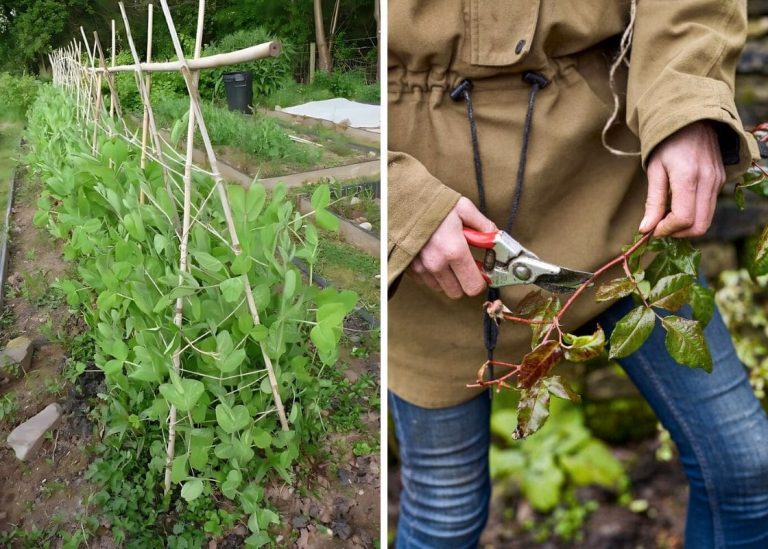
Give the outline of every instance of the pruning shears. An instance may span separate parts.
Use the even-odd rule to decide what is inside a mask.
[[[463,232],[469,245],[486,250],[484,260],[476,262],[488,285],[495,288],[513,285],[534,284],[550,292],[565,293],[573,291],[592,277],[592,273],[573,270],[543,261],[504,231],[481,232],[464,226]]]

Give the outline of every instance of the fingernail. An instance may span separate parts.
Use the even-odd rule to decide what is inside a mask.
[[[644,217],[641,222],[639,226],[639,231],[645,233],[648,229],[648,218]]]

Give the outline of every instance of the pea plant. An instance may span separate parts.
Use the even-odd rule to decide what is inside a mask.
[[[608,345],[608,358],[617,359],[629,356],[643,345],[658,323],[665,331],[665,348],[672,358],[680,365],[712,371],[712,358],[703,331],[714,314],[714,291],[698,283],[699,252],[686,240],[654,237],[640,234],[617,256],[599,268],[562,303],[558,296],[540,291],[531,292],[511,310],[499,300],[485,303],[485,311],[497,324],[507,321],[528,326],[532,331],[531,350],[517,363],[488,360],[478,370],[476,382],[469,387],[490,387],[498,391],[506,389],[519,391],[517,422],[513,438],[525,438],[540,429],[549,416],[550,396],[554,396],[576,402],[581,399],[562,376],[552,374],[552,369],[563,361],[584,362],[602,355]],[[598,285],[593,295],[598,302],[606,302],[629,296],[635,301],[635,307],[618,321],[608,341],[599,324],[592,334],[580,335],[569,333],[563,329],[565,316],[577,300],[600,279],[619,266],[625,275]],[[734,196],[737,203],[743,210],[745,203],[745,189],[768,198],[768,172],[754,161],[752,166],[735,186]],[[754,278],[768,274],[768,226],[754,241],[747,259],[750,275]],[[751,131],[759,141],[768,142],[768,123],[756,127]],[[507,369],[502,375],[488,380],[485,375],[491,365]],[[686,306],[686,314],[677,313]]]
[[[149,463],[160,472],[168,465],[172,487],[180,487],[180,496],[190,502],[202,496],[227,498],[248,515],[252,536],[259,536],[278,517],[264,505],[261,481],[272,470],[289,483],[302,439],[314,419],[301,398],[316,382],[313,365],[336,362],[344,317],[353,310],[358,297],[352,292],[317,288],[303,280],[291,260],[300,258],[312,266],[317,259],[318,237],[317,228],[296,210],[280,186],[269,195],[262,185],[226,186],[231,218],[217,201],[219,182],[200,170],[192,171],[192,184],[182,188],[181,178],[151,159],[141,168],[141,149],[120,137],[114,124],[92,142],[92,125],[81,120],[75,100],[62,89],[45,86],[33,108],[28,122],[29,165],[45,184],[34,222],[64,242],[63,257],[76,265],[76,276],[56,282],[70,306],[82,311],[96,345],[95,365],[104,372],[108,391],[103,396],[107,436],[142,440],[140,447],[165,447],[172,432],[177,439],[168,464],[158,458]],[[188,199],[195,222],[188,225],[188,269],[182,269],[177,207]],[[315,221],[333,230],[335,217],[325,210],[331,201],[328,186],[319,186],[312,196]],[[281,425],[274,389],[285,407],[288,429]],[[234,229],[239,247],[226,236]]]

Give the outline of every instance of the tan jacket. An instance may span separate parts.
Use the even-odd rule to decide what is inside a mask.
[[[734,70],[746,33],[746,2],[729,0],[638,0],[629,70],[619,74],[618,86],[627,109],[609,135],[611,146],[625,150],[642,150],[642,158],[610,155],[601,144],[600,133],[613,108],[607,73],[620,36],[629,22],[630,1],[606,0],[389,0],[389,147],[392,151],[389,166],[389,283],[403,272],[462,194],[478,203],[465,103],[453,103],[447,92],[465,78],[471,79],[490,218],[503,227],[510,209],[518,165],[523,123],[531,86],[521,80],[522,71],[537,70],[552,82],[537,94],[524,188],[512,236],[544,259],[577,269],[592,270],[617,254],[632,237],[643,214],[646,182],[642,168],[655,146],[677,130],[698,119],[716,120],[729,176],[740,174],[758,154],[754,140],[742,130],[733,101]],[[471,398],[477,392],[466,388],[485,358],[482,336],[482,296],[453,301],[416,284],[406,275],[389,304],[389,387],[404,399],[425,407],[449,406]],[[518,361],[529,347],[529,331],[523,326],[504,324],[495,355],[498,360]],[[604,309],[587,294],[569,317],[571,329],[582,324]],[[531,288],[503,289],[502,300],[511,305]]]

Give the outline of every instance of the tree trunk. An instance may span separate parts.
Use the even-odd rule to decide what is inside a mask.
[[[314,0],[315,29],[317,49],[319,60],[318,69],[321,71],[331,72],[332,66],[330,52],[326,38],[325,30],[323,21],[322,2],[321,0]]]

